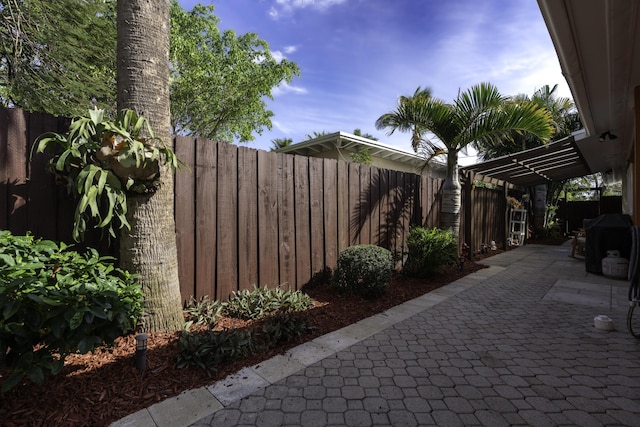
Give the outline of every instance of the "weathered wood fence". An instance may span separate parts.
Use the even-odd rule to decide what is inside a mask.
[[[390,249],[401,258],[409,228],[413,223],[431,227],[438,225],[441,181],[433,178],[340,161],[275,153],[206,140],[179,136],[173,139],[176,153],[190,168],[176,172],[175,205],[176,230],[182,295],[185,300],[193,295],[225,299],[232,291],[250,288],[254,285],[284,286],[299,289],[327,268],[334,268],[340,251],[353,244],[374,243]],[[0,202],[0,229],[8,229],[17,234],[30,232],[39,237],[70,242],[74,204],[45,169],[47,157],[39,154],[30,159],[30,150],[36,137],[47,131],[65,132],[70,120],[14,109],[0,109]],[[482,241],[498,240],[504,228],[505,209],[504,196],[500,191],[479,188],[473,190],[468,211],[460,236],[469,236],[475,250]],[[88,244],[99,248],[101,252],[117,256],[113,248],[99,242],[99,232],[88,233]]]

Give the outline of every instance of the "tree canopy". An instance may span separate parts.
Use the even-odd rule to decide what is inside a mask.
[[[176,0],[172,0],[171,9],[172,38],[171,43],[171,99],[172,125],[177,132],[207,137],[211,139],[249,141],[253,139],[252,131],[260,133],[264,127],[271,129],[272,112],[266,109],[265,97],[272,99],[271,90],[284,81],[290,82],[299,72],[297,64],[283,59],[279,61],[271,54],[268,44],[253,33],[237,36],[232,30],[220,31],[217,26],[218,20],[213,13],[213,5],[196,5],[191,12],[184,11]]]
[[[78,1],[70,0],[0,0],[0,105],[70,117],[82,115],[93,105],[112,110],[115,106],[116,86],[116,44],[115,1],[93,0]]]
[[[0,101],[2,105],[70,117],[82,116],[93,105],[115,112],[116,86],[116,33],[115,0],[56,0],[0,0]],[[254,139],[253,132],[261,133],[264,128],[270,129],[273,113],[267,109],[266,99],[270,99],[273,88],[299,74],[297,64],[286,60],[278,61],[271,52],[267,43],[252,32],[238,36],[232,30],[220,31],[213,6],[197,5],[188,13],[175,0],[171,1],[171,122],[174,132],[224,141],[249,141]]]

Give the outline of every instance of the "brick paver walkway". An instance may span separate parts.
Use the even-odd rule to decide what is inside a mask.
[[[435,425],[572,425],[589,426],[612,425],[640,425],[640,345],[624,330],[624,311],[617,306],[610,310],[595,309],[591,306],[543,300],[544,296],[558,279],[578,281],[608,281],[585,273],[583,264],[565,256],[566,249],[531,245],[487,260],[488,264],[509,266],[503,271],[455,296],[226,407],[199,421],[193,426],[261,426],[300,425],[304,426]],[[618,331],[604,332],[593,328],[593,317],[605,313],[614,319]]]

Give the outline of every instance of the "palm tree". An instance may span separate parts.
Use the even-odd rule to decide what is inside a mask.
[[[276,138],[271,140],[272,145],[270,149],[270,151],[275,151],[281,148],[286,147],[292,144],[292,142],[293,142],[291,138]]]
[[[166,165],[160,170],[160,184],[158,190],[152,193],[127,195],[127,218],[132,230],[122,229],[120,240],[120,267],[138,275],[143,289],[146,317],[143,326],[148,331],[169,331],[181,329],[184,323],[179,283],[174,214],[174,190],[173,171]],[[119,109],[132,109],[145,116],[154,130],[155,135],[170,146],[171,134],[169,96],[169,58],[170,0],[117,0],[117,104]]]
[[[309,140],[317,138],[328,135],[329,134],[328,132],[323,130],[324,131],[317,132],[319,131],[314,131],[313,134],[307,134],[306,136],[308,141]]]
[[[563,139],[582,127],[575,105],[571,99],[562,97],[556,97],[557,84],[553,86],[546,85],[536,90],[531,97],[522,94],[512,98],[517,102],[531,102],[548,111],[551,117],[551,121],[554,131],[553,140]],[[544,233],[552,213],[556,208],[560,196],[563,191],[567,181],[541,184],[530,190],[533,203],[533,227],[536,234]],[[545,142],[530,133],[522,135],[514,135],[511,141],[505,141],[500,145],[482,147],[481,156],[485,160],[504,156],[516,152],[541,146]]]
[[[361,137],[376,141],[378,140],[378,138],[368,133],[362,133],[361,129],[357,128],[355,130],[354,128],[353,134],[357,136],[361,136]]]
[[[429,89],[418,88],[411,97],[400,97],[397,110],[381,115],[376,122],[376,129],[388,129],[389,136],[396,130],[412,132],[412,145],[415,151],[423,149],[429,158],[440,155],[447,155],[447,173],[442,189],[443,199],[440,223],[441,228],[451,230],[457,240],[459,233],[461,197],[461,187],[458,176],[458,153],[468,146],[480,147],[497,145],[503,142],[504,138],[512,138],[514,134],[531,133],[544,140],[549,138],[553,131],[550,114],[545,110],[530,102],[518,102],[501,95],[495,86],[489,83],[480,83],[459,94],[451,105],[439,99],[432,97]]]
[[[550,112],[554,132],[552,140],[558,140],[567,137],[573,132],[582,128],[578,113],[573,102],[570,98],[556,97],[556,91],[559,85],[552,86],[546,85],[536,90],[532,96],[522,94],[518,95],[512,99],[516,102],[533,102],[541,108],[545,109]],[[491,146],[482,147],[481,158],[486,160],[504,156],[516,152],[541,146],[545,142],[531,134],[523,134],[519,135],[513,135],[510,140],[505,140],[503,144]]]

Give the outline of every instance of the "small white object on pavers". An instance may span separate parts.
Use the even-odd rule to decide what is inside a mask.
[[[601,330],[610,331],[614,329],[614,327],[613,322],[611,318],[605,315],[599,315],[594,318],[594,327]]]

